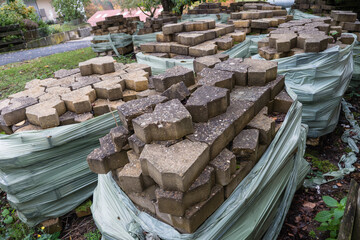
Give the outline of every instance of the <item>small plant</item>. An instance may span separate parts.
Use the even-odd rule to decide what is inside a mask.
[[[101,238],[101,234],[98,229],[96,231],[85,233],[84,236],[86,240],[100,240]]]
[[[317,230],[322,231],[330,231],[330,238],[325,239],[327,240],[336,240],[337,238],[338,232],[340,225],[341,219],[344,215],[344,211],[347,199],[346,197],[341,200],[340,203],[336,200],[333,198],[329,196],[322,196],[323,200],[326,205],[332,209],[330,210],[325,210],[320,212],[316,215],[315,220],[321,223],[320,227],[317,228]]]

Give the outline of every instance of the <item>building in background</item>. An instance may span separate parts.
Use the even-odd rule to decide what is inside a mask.
[[[33,6],[37,12],[40,18],[45,21],[49,21],[50,20],[55,21],[58,16],[57,15],[55,9],[52,5],[51,0],[24,0],[24,3],[28,6]]]

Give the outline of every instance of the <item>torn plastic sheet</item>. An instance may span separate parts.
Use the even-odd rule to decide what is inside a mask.
[[[316,177],[309,179],[304,180],[304,187],[315,187],[319,185],[340,179],[354,171],[356,169],[353,165],[357,160],[356,153],[359,153],[359,148],[358,150],[357,144],[360,140],[360,128],[358,122],[355,120],[353,115],[349,109],[353,106],[342,98],[342,108],[345,114],[346,119],[349,121],[351,128],[345,130],[341,138],[343,142],[347,143],[349,147],[352,151],[343,155],[339,161],[338,165],[339,169],[338,171],[334,171],[323,174],[317,175]],[[331,179],[326,180],[325,176],[326,177],[331,177]],[[344,167],[341,165],[344,164]]]

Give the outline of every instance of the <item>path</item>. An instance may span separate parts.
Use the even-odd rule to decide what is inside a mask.
[[[5,65],[11,63],[20,62],[33,59],[39,57],[41,57],[64,52],[75,50],[88,47],[90,46],[90,41],[92,37],[88,37],[78,40],[68,41],[68,42],[60,44],[48,46],[34,49],[21,50],[19,51],[2,54],[0,54],[0,66]]]

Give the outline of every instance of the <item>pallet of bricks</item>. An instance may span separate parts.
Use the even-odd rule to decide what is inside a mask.
[[[287,11],[280,8],[280,6],[275,6],[270,4],[264,3],[247,3],[243,5],[243,11],[236,12],[232,12],[230,16],[229,23],[234,24],[235,28],[239,30],[243,31],[247,33],[266,34],[275,29],[281,24],[289,21],[293,19],[293,15],[287,15]]]
[[[342,33],[342,27],[337,25],[346,26],[347,29],[360,30],[360,22],[355,22],[356,18],[356,13],[337,11],[332,11],[333,18],[328,17],[297,20],[293,20],[287,23],[280,24],[278,29],[270,32],[269,36],[258,41],[258,52],[260,56],[268,60],[292,56],[296,54],[312,52],[321,52],[329,48],[336,46],[343,48],[353,43],[355,39],[352,35]],[[334,19],[348,21],[350,22],[343,22],[337,21]]]
[[[146,18],[146,20],[144,24],[144,28],[140,29],[139,30],[137,34],[140,35],[147,34],[155,32],[160,32],[162,29],[163,25],[167,24],[176,23],[177,23],[178,19],[178,17],[174,15],[164,11],[156,18],[149,18],[151,17]]]
[[[169,69],[164,73],[149,78],[149,87],[152,94],[147,97],[127,102],[117,108],[121,124],[99,140],[101,147],[94,150],[87,158],[90,169],[99,175],[111,172],[114,180],[140,210],[172,226],[182,233],[192,233],[228,198],[257,162],[272,141],[293,101],[284,89],[284,76],[277,75],[277,63],[263,60],[245,59],[238,59],[221,60],[211,68],[203,67],[195,77],[192,70],[179,66]]]
[[[294,9],[298,9],[302,11],[311,13],[316,14],[321,14],[321,13],[325,14],[329,14],[331,10],[337,9],[336,8],[336,7],[326,3],[329,1],[323,0],[295,0],[294,5],[291,7]]]
[[[25,90],[11,95],[7,98],[0,101],[0,128],[8,134],[16,133],[24,131],[45,129],[60,126],[84,122],[94,117],[102,115],[116,109],[117,106],[121,105],[126,101],[136,98],[136,93],[148,89],[148,77],[152,70],[146,65],[134,63],[124,65],[119,63],[114,63],[113,57],[103,57],[95,58],[79,64],[79,68],[70,70],[60,70],[54,73],[54,77],[41,80],[37,79],[28,82],[25,86]]]
[[[222,6],[221,3],[208,3],[204,2],[193,8],[188,10],[188,14],[215,14],[224,13],[228,13],[228,9],[227,6]]]
[[[25,42],[24,38],[23,33],[18,24],[13,24],[15,25],[1,26],[0,27],[0,52],[4,52],[13,50],[17,50],[25,48]]]
[[[91,33],[95,35],[94,40],[93,38],[92,43],[96,45],[100,43],[100,49],[108,55],[116,55],[110,42],[114,44],[119,54],[123,55],[129,53],[133,51],[133,45],[131,41],[128,46],[123,46],[122,37],[123,39],[124,34],[132,35],[136,32],[137,28],[138,21],[140,21],[139,17],[132,17],[124,18],[123,15],[116,15],[114,16],[106,17],[104,21],[100,21],[96,23],[96,26],[93,26]],[[109,37],[100,37],[108,34]],[[101,51],[97,50],[99,54]]]
[[[236,44],[245,40],[246,34],[240,31],[235,31],[234,25],[224,24],[216,24],[214,20],[202,20],[204,21],[184,22],[173,24],[169,24],[162,27],[162,33],[157,34],[156,38],[157,42],[152,42],[141,44],[140,47],[141,51],[147,54],[160,57],[179,59],[187,59],[196,57],[200,57],[217,54],[224,50],[228,50]]]

